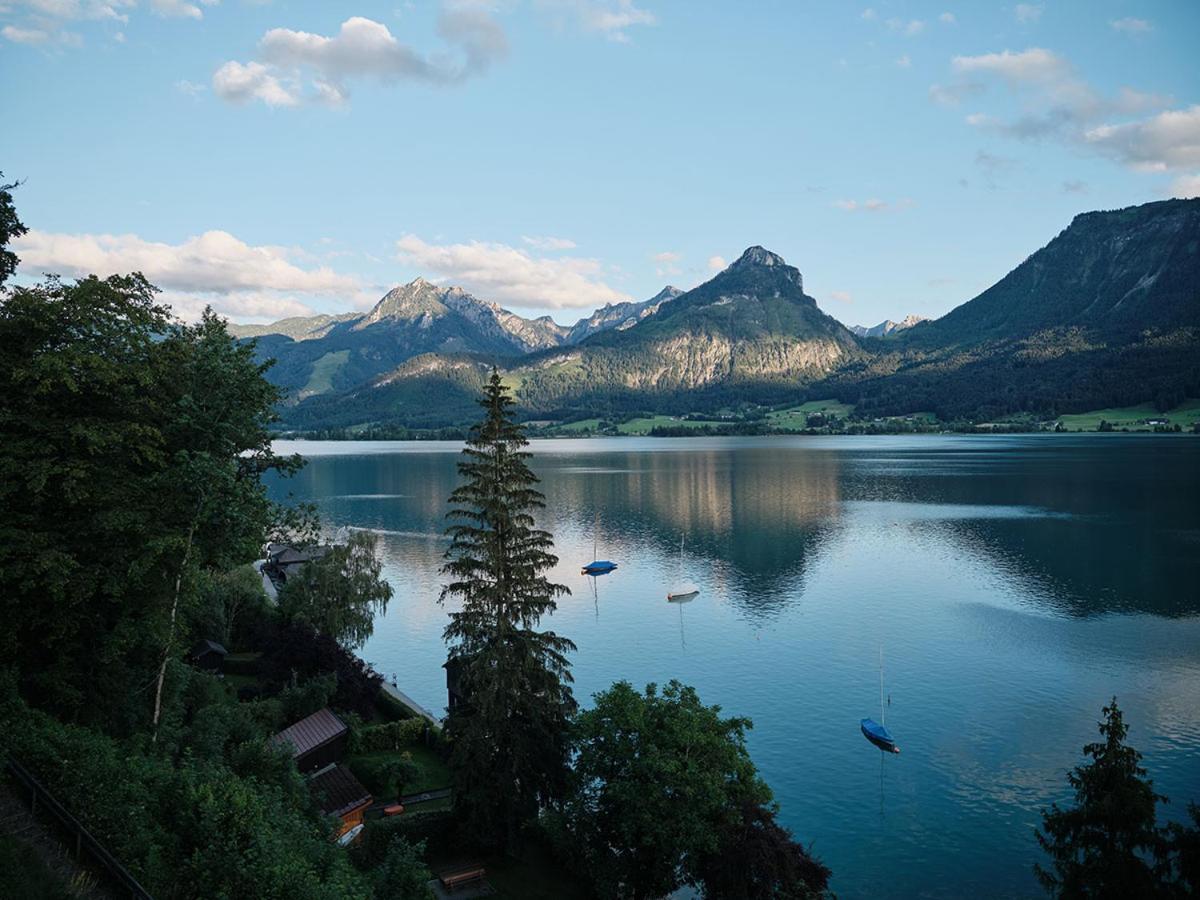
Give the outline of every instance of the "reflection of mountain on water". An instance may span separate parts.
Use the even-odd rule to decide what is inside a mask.
[[[718,581],[725,580],[727,598],[755,616],[778,610],[802,592],[804,579],[818,548],[836,524],[839,509],[838,462],[833,454],[793,450],[781,455],[765,447],[728,450],[608,453],[571,459],[569,465],[558,466],[556,458],[543,459],[540,468],[550,516],[588,532],[596,521],[670,558],[677,550],[680,536],[685,536],[688,558],[703,557]],[[621,469],[621,477],[589,476],[588,472]]]
[[[1028,579],[1040,588],[1030,597],[1063,615],[1090,616],[1116,612],[1177,616],[1200,614],[1200,478],[1194,445],[1184,439],[1119,439],[1083,455],[1065,438],[1050,436],[970,444],[968,449],[923,448],[847,455],[841,484],[847,501],[886,501],[902,505],[916,505],[924,522],[1014,577]],[[951,509],[979,509],[981,514],[937,516],[930,505],[944,504]]]

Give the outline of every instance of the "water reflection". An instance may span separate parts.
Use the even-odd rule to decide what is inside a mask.
[[[781,819],[831,863],[837,895],[1028,895],[1038,890],[1029,872],[1037,850],[1030,836],[1041,807],[1064,796],[1063,774],[1093,738],[1100,705],[1118,693],[1157,787],[1174,799],[1168,815],[1200,795],[1200,616],[1200,441],[1186,439],[1048,438],[644,440],[553,442],[535,445],[534,465],[548,500],[540,521],[555,534],[560,563],[551,574],[575,592],[562,600],[550,626],[580,647],[572,659],[580,702],[620,677],[639,685],[676,677],[696,686],[706,700],[756,720],[750,750],[782,805]],[[455,445],[342,446],[316,446],[309,466],[284,490],[318,502],[329,523],[378,530],[395,598],[363,653],[430,709],[445,706],[442,632],[449,609],[438,606],[446,498],[457,482]],[[887,646],[888,725],[904,748],[904,756],[876,764],[857,722],[879,710],[877,652]],[[686,535],[686,573],[702,591],[684,610],[664,598],[679,576],[679,535]],[[580,564],[592,560],[593,542],[621,568],[602,579],[580,576]],[[922,874],[933,865],[942,877],[934,886]]]

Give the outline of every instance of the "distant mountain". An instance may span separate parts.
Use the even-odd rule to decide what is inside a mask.
[[[613,304],[608,304],[598,309],[589,317],[580,319],[569,331],[565,343],[575,344],[592,335],[611,328],[623,330],[633,326],[646,317],[654,314],[665,301],[673,299],[684,293],[679,289],[668,285],[651,299],[640,302],[629,301]]]
[[[940,318],[903,331],[877,350],[868,363],[833,374],[820,389],[859,405],[860,412],[886,414],[930,410],[945,418],[988,418],[1022,410],[1046,415],[1155,400],[1165,408],[1200,393],[1200,199],[1161,201],[1125,209],[1081,214],[1062,232],[989,289]]]
[[[866,417],[930,411],[945,419],[987,420],[1021,411],[1041,416],[1152,401],[1165,409],[1200,393],[1200,199],[1167,201],[1077,216],[1065,230],[990,288],[936,321],[883,322],[859,340],[804,293],[801,273],[776,254],[755,245],[710,281],[684,293],[669,288],[645,303],[612,304],[566,330],[554,323],[505,320],[504,311],[452,289],[408,285],[396,309],[379,309],[378,322],[341,321],[288,325],[295,337],[265,336],[266,352],[311,350],[302,402],[284,412],[286,425],[302,429],[375,423],[423,426],[462,424],[476,414],[473,401],[493,362],[499,364],[524,414],[529,418],[612,417],[640,413],[716,412],[811,399],[838,398]],[[383,334],[365,350],[341,347],[349,335]]]
[[[858,325],[848,326],[849,330],[858,337],[885,337],[894,333],[905,330],[927,320],[926,318],[915,315],[908,315],[898,323],[889,319],[877,325],[869,327]]]
[[[705,284],[683,294],[670,289],[648,302],[656,311],[637,318],[646,308],[626,318],[624,309],[609,317],[609,327],[586,337],[577,345],[533,353],[504,367],[525,409],[542,412],[667,408],[685,410],[694,404],[709,405],[743,398],[794,397],[808,384],[863,354],[850,331],[819,309],[814,299],[804,293],[801,273],[777,255],[759,247],[751,247],[734,263]],[[417,357],[342,397],[308,401],[287,415],[296,427],[341,426],[358,421],[410,421],[418,414],[424,424],[447,424],[470,410],[469,399],[478,388],[490,362],[467,356],[440,353]],[[421,410],[419,398],[439,396],[436,405]]]
[[[602,308],[570,328],[557,324],[549,315],[529,320],[456,287],[442,287],[420,278],[387,292],[369,312],[291,318],[267,325],[230,325],[228,330],[238,338],[257,338],[261,358],[273,357],[278,361],[267,376],[293,393],[293,401],[353,388],[392,369],[409,359],[427,353],[456,354],[483,354],[491,358],[508,358],[569,344],[609,328],[622,328],[653,314],[665,299],[678,295],[677,289],[667,288],[648,301],[613,304]]]

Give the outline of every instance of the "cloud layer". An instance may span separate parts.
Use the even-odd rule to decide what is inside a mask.
[[[13,243],[21,261],[21,274],[32,276],[49,273],[72,276],[121,274],[138,271],[164,290],[164,297],[183,318],[195,318],[207,303],[222,313],[233,317],[276,318],[310,312],[309,306],[294,296],[347,298],[361,302],[362,286],[356,277],[340,274],[327,267],[303,268],[289,258],[299,254],[286,248],[249,245],[225,231],[209,231],[176,244],[148,241],[136,235],[82,234],[51,233],[34,229]]]
[[[562,308],[590,308],[630,299],[628,295],[614,289],[601,280],[603,268],[598,260],[571,256],[537,257],[523,250],[505,244],[474,241],[454,244],[432,244],[414,235],[407,235],[396,242],[398,258],[425,271],[430,272],[483,297],[517,307]]]

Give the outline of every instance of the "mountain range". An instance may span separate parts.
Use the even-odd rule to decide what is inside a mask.
[[[885,337],[894,333],[908,329],[927,319],[916,315],[910,315],[898,322],[889,319],[872,327],[857,325],[848,326],[851,332],[858,337]]]
[[[1153,400],[1161,405],[1200,394],[1200,204],[1200,199],[1163,201],[1120,210],[1079,214],[1065,230],[990,288],[936,320],[907,319],[852,330],[823,312],[804,290],[802,274],[775,253],[755,245],[712,279],[686,292],[670,287],[644,302],[607,305],[569,328],[544,317],[528,320],[455,287],[441,287],[420,279],[391,291],[368,313],[286,320],[269,326],[232,326],[235,335],[256,339],[260,356],[279,360],[268,375],[292,393],[281,417],[288,428],[305,430],[375,424],[427,427],[461,424],[475,416],[474,399],[493,364],[501,369],[525,418],[553,421],[643,413],[714,413],[828,397],[854,404],[863,415],[895,415],[927,410],[943,418],[982,419],[1021,411],[1044,415]]]

